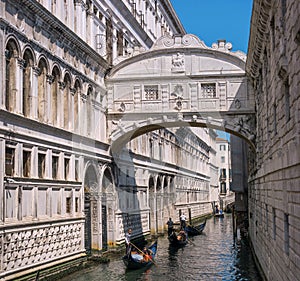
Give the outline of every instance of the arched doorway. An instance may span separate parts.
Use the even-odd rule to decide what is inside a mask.
[[[114,185],[113,176],[110,167],[104,166],[102,169],[102,177],[101,181],[102,193],[101,207],[102,213],[102,250],[107,250],[109,246],[114,246],[115,242],[115,226],[114,219],[115,215],[116,203],[117,199],[114,191]]]
[[[91,255],[93,242],[92,239],[93,234],[92,225],[92,201],[94,196],[97,192],[98,188],[97,176],[95,168],[91,165],[89,165],[86,171],[84,179],[84,203],[85,225],[84,234],[85,248],[87,253]]]

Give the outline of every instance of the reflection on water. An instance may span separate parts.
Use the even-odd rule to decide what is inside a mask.
[[[179,281],[184,280],[188,281],[193,280],[253,280],[257,281],[261,280],[257,271],[249,248],[246,242],[242,241],[241,245],[236,245],[233,239],[232,230],[232,220],[230,215],[226,215],[224,219],[216,218],[212,218],[207,221],[205,230],[201,235],[190,238],[189,244],[181,248],[176,248],[170,247],[167,238],[163,237],[158,239],[158,250],[155,262],[157,263],[148,269],[132,270],[126,270],[121,257],[111,260],[109,264],[101,264],[89,269],[71,275],[61,280],[65,281],[69,280],[80,281],[92,280],[103,281],[139,281],[168,281],[175,280]]]

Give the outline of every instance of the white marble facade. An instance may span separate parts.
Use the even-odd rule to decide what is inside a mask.
[[[123,243],[124,231],[132,226],[134,235],[163,233],[168,216],[178,217],[179,210],[186,211],[191,207],[194,218],[211,212],[209,197],[210,181],[207,168],[209,164],[209,143],[189,132],[185,132],[187,139],[176,135],[176,131],[166,129],[143,136],[148,145],[143,147],[139,138],[128,144],[137,154],[131,154],[130,162],[126,157],[116,164],[111,157],[106,124],[106,108],[107,104],[105,78],[106,73],[119,56],[127,55],[131,56],[136,48],[148,49],[159,36],[185,32],[168,1],[159,1],[161,5],[155,5],[156,1],[139,1],[141,8],[132,1],[22,1],[2,1],[0,5],[0,40],[2,53],[0,64],[5,71],[1,72],[0,85],[4,90],[0,98],[0,256],[0,279],[13,279],[38,269],[46,269],[55,264],[75,260],[91,252],[105,250]],[[203,155],[198,168],[206,175],[195,177],[190,163],[196,163],[196,156]],[[179,151],[184,142],[185,147],[193,147],[193,152],[185,154]],[[186,166],[181,173],[175,172],[182,158]],[[125,17],[129,10],[138,22]],[[153,207],[159,211],[153,213]]]

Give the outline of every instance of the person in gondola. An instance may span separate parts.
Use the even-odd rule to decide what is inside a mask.
[[[147,262],[151,260],[151,254],[153,252],[149,249],[145,247],[144,246],[142,253],[143,251],[143,261],[146,262]]]
[[[215,213],[218,214],[219,212],[218,205],[216,205],[215,208]]]
[[[186,226],[186,222],[187,218],[184,214],[184,212],[180,217],[180,221],[181,229],[184,230],[185,230]]]
[[[130,255],[131,249],[131,244],[130,242],[132,230],[133,229],[129,228],[125,236],[126,252],[127,255]]]
[[[184,230],[181,230],[178,235],[177,238],[177,240],[182,241],[180,240],[184,241],[186,238],[186,234]]]
[[[173,226],[174,224],[171,218],[170,217],[166,224],[168,225],[168,236],[170,236],[173,232]]]

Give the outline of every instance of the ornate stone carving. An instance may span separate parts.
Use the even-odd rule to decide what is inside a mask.
[[[184,54],[178,53],[172,56],[172,72],[180,72],[185,70],[185,65]]]
[[[168,35],[164,36],[157,40],[156,42],[151,49],[158,49],[184,47],[199,47],[207,49],[209,48],[196,36],[192,34],[187,34],[183,36],[184,37],[178,36],[171,37]]]
[[[15,270],[21,267],[40,264],[46,261],[48,262],[63,255],[71,255],[82,250],[83,248],[81,235],[83,224],[79,222],[73,222],[69,224],[56,224],[45,226],[40,228],[34,227],[31,229],[26,229],[4,234],[0,237],[1,245],[3,245],[3,259],[2,270],[7,271]]]

